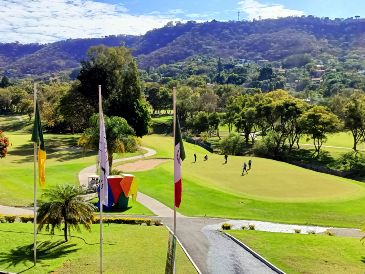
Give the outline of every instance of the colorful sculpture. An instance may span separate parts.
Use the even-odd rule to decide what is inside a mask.
[[[108,205],[105,209],[110,209],[113,205],[119,209],[124,210],[128,208],[128,203],[130,196],[134,202],[136,200],[138,189],[138,185],[133,175],[129,174],[124,174],[121,176],[108,176]],[[100,200],[97,205],[100,209]],[[100,198],[99,193],[99,188],[98,190],[98,194],[99,200]]]

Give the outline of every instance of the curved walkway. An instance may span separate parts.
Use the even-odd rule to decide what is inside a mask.
[[[177,230],[176,234],[202,273],[212,273],[216,274],[225,273],[276,273],[258,259],[237,244],[231,239],[217,230],[221,228],[222,223],[227,222],[232,224],[234,229],[239,229],[244,225],[254,224],[256,230],[276,232],[293,233],[295,229],[300,229],[302,234],[311,231],[318,233],[322,233],[327,230],[331,230],[337,235],[341,236],[360,237],[365,235],[357,229],[321,227],[299,225],[281,224],[267,222],[242,220],[229,220],[209,218],[201,218],[187,217],[177,213]],[[162,219],[165,224],[171,228],[173,227],[173,210],[160,202],[144,194],[139,192],[136,200]],[[33,214],[33,209],[10,207],[0,205],[0,214],[28,215]],[[96,164],[81,170],[78,175],[79,180],[81,185],[87,186],[88,180],[88,176],[95,174],[96,170]],[[157,153],[152,149],[142,147],[148,153],[127,158],[117,159],[113,162],[119,162],[135,160],[155,155]]]

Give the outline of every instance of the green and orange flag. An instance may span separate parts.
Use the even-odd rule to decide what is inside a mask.
[[[40,116],[38,103],[36,103],[36,107],[34,123],[32,135],[32,139],[30,139],[38,145],[38,162],[39,182],[41,187],[43,187],[45,183],[45,166],[46,154],[43,136],[41,121]]]

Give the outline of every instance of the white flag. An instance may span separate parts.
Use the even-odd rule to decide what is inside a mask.
[[[109,175],[109,165],[108,158],[107,143],[105,129],[105,125],[103,113],[101,108],[100,107],[99,118],[100,133],[99,146],[99,155],[100,177],[100,206],[104,205],[108,206],[108,183],[107,178]]]

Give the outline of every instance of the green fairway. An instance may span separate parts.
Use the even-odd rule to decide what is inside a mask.
[[[364,273],[365,267],[365,247],[357,238],[334,237],[323,235],[307,235],[293,234],[275,233],[252,231],[229,231],[230,234],[239,239],[275,265],[288,273],[345,273]]]
[[[184,142],[187,157],[183,164],[183,201],[180,210],[182,214],[197,216],[208,216],[265,220],[280,222],[354,227],[358,227],[364,223],[363,213],[365,209],[364,186],[358,182],[308,170],[284,163],[265,159],[253,158],[252,170],[247,175],[241,176],[241,166],[243,161],[249,161],[247,157],[228,157],[228,164],[224,165],[223,155],[208,154],[209,160],[205,162],[201,159],[206,152],[201,148]],[[171,161],[149,171],[135,173],[138,179],[141,191],[157,199],[171,207],[173,202],[173,170]],[[171,157],[172,137],[148,136],[143,139],[144,145],[154,148],[158,151],[158,157]],[[198,157],[197,163],[192,163],[194,151]]]
[[[8,151],[8,155],[4,158],[0,160],[0,171],[1,177],[0,182],[1,186],[0,191],[0,205],[25,206],[30,205],[33,201],[33,144],[30,140],[31,134],[23,130],[29,123],[25,120],[25,116],[21,116],[16,119],[12,116],[0,116],[1,127],[5,127],[11,129],[11,125],[15,125],[20,124],[15,131],[6,131],[6,135],[12,144]],[[97,157],[95,152],[90,152],[84,153],[81,149],[76,146],[79,135],[63,134],[44,134],[47,153],[46,168],[46,187],[52,186],[65,183],[78,185],[78,174],[80,170],[97,162]],[[136,202],[134,206],[123,213],[128,214],[153,215],[150,211]],[[142,153],[138,152],[133,154],[117,155],[114,158],[126,157]],[[38,186],[38,198],[40,198],[43,190]]]
[[[327,146],[341,147],[345,148],[352,149],[353,145],[353,138],[351,132],[337,132],[339,133],[328,134],[326,142],[322,145]],[[313,144],[313,143],[312,139],[307,140],[307,136],[303,136],[300,141],[301,144]],[[365,150],[365,143],[360,143],[362,144],[358,144],[358,149],[361,150]]]
[[[85,231],[81,233],[73,232],[70,242],[64,243],[62,234],[53,236],[44,234],[38,235],[39,250],[37,267],[33,267],[33,253],[32,249],[33,233],[33,225],[17,223],[11,224],[0,224],[0,236],[2,240],[0,247],[0,271],[32,273],[99,273],[99,225],[93,225],[91,233]],[[103,227],[104,238],[103,253],[104,273],[164,273],[166,259],[168,239],[168,231],[165,227],[110,224]],[[177,273],[197,273],[178,244],[176,266]]]

